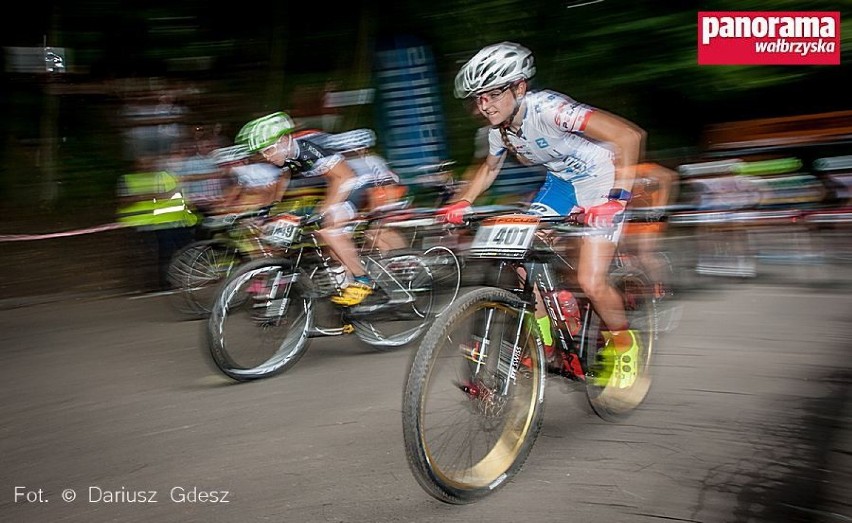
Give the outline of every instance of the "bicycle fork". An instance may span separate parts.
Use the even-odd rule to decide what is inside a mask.
[[[492,332],[495,327],[495,308],[487,309],[481,336],[473,335],[474,347],[466,350],[468,359],[477,364],[472,373],[474,378],[464,383],[459,384],[459,388],[472,399],[498,404],[502,401],[498,399],[508,397],[511,385],[515,383],[520,365],[522,353],[525,318],[530,315],[528,304],[525,303],[514,309],[518,312],[518,320],[511,332],[511,339],[501,336],[497,347],[491,347]],[[479,377],[492,348],[496,348],[498,357],[494,377],[498,379],[494,383],[489,379],[484,380]],[[537,345],[541,340],[537,338]]]
[[[295,283],[297,275],[295,273],[285,274],[281,271],[277,271],[271,281],[256,283],[267,287],[263,290],[256,290],[254,308],[264,310],[263,316],[268,320],[281,318],[285,315],[289,302],[289,289],[291,285]],[[286,291],[279,297],[279,289],[285,286]]]
[[[516,382],[517,374],[521,365],[522,351],[524,346],[523,339],[525,331],[525,323],[529,323],[528,332],[532,333],[536,332],[534,316],[535,306],[535,295],[525,289],[531,289],[532,275],[534,271],[529,271],[526,275],[527,283],[520,291],[520,300],[512,308],[516,311],[518,320],[511,335],[511,341],[501,336],[498,349],[497,376],[505,377],[501,386],[500,395],[507,395],[512,384]],[[488,308],[482,343],[483,353],[487,354],[487,345],[490,338],[493,325],[494,308]],[[535,340],[536,346],[540,355],[544,356],[544,347],[540,336],[536,335]],[[502,272],[507,264],[501,264],[498,274]]]

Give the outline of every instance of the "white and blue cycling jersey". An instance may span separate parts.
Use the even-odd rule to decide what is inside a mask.
[[[525,113],[518,133],[493,128],[488,132],[489,154],[499,156],[507,152],[515,154],[522,163],[544,165],[548,171],[545,182],[531,205],[531,211],[549,214],[568,214],[575,206],[588,207],[603,202],[614,181],[615,172],[613,152],[607,146],[584,135],[585,126],[595,109],[580,103],[562,94],[547,90],[529,92],[525,97]]]

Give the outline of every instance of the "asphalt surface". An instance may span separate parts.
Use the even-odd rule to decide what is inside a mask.
[[[852,436],[850,430],[852,303],[849,284],[814,287],[764,282],[714,284],[683,298],[679,326],[665,337],[658,351],[657,378],[646,404],[623,424],[603,422],[592,413],[580,388],[553,377],[548,384],[543,431],[523,471],[501,491],[473,505],[453,506],[432,499],[418,485],[408,469],[401,435],[401,390],[413,348],[387,353],[375,352],[352,337],[316,339],[305,357],[288,373],[262,381],[242,384],[230,381],[211,367],[202,348],[203,321],[177,321],[164,296],[120,296],[64,295],[6,302],[0,308],[0,378],[2,382],[0,445],[0,521],[244,522],[249,521],[316,522],[558,521],[563,522],[821,522],[852,521]]]

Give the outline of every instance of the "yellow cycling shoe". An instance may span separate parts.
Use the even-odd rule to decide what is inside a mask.
[[[612,332],[602,332],[607,344],[597,353],[598,361],[595,368],[594,384],[599,387],[611,387],[619,389],[626,389],[632,387],[636,380],[638,375],[639,342],[635,332],[631,330],[622,331],[622,335],[629,335],[630,346],[625,348],[617,347]]]
[[[370,285],[355,281],[344,288],[340,296],[334,296],[330,299],[334,304],[345,306],[354,306],[359,304],[365,299],[373,293],[373,287]]]

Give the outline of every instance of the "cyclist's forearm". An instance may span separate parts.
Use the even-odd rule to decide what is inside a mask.
[[[289,172],[282,172],[277,182],[274,197],[275,201],[282,201],[289,185],[290,179]]]
[[[619,152],[616,156],[616,160],[615,179],[613,185],[614,188],[620,188],[628,191],[632,191],[636,175],[635,170],[641,155],[642,140],[640,134],[631,132],[625,132],[616,144]]]

